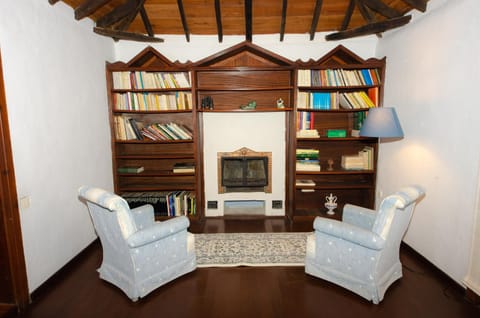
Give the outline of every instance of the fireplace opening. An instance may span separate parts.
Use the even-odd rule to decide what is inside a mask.
[[[244,192],[260,192],[271,193],[271,152],[256,152],[246,148],[242,148],[237,151],[218,153],[218,179],[219,193]]]
[[[268,186],[268,157],[221,157],[221,163],[222,167],[221,169],[222,173],[221,182],[222,186],[226,188],[226,192],[235,192],[264,191],[263,187]]]

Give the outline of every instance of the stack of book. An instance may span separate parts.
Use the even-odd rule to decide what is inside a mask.
[[[144,171],[144,167],[142,166],[120,166],[122,167],[118,167],[117,170],[118,173],[140,173]]]
[[[155,123],[143,128],[141,131],[142,135],[150,139],[155,140],[191,140],[193,137],[193,135],[189,128],[183,125],[171,122],[172,123],[161,124],[163,123]]]
[[[358,155],[342,156],[341,165],[343,169],[350,170],[372,170],[374,165],[373,158],[373,154],[374,150],[373,147],[367,146],[360,151],[359,151]]]
[[[319,162],[319,150],[315,149],[296,149],[296,170],[299,171],[320,171],[321,169]]]
[[[315,129],[300,129],[302,130],[298,130],[296,136],[298,138],[319,138],[320,136],[317,130]]]
[[[179,162],[174,165],[173,170],[174,173],[194,173],[195,171],[195,164],[190,162]]]

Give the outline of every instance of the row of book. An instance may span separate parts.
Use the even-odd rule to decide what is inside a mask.
[[[167,123],[155,123],[145,126],[142,122],[135,120],[137,119],[124,116],[114,116],[114,128],[116,140],[143,140],[145,137],[152,140],[191,140],[193,137],[193,132],[187,126],[173,122]]]
[[[321,169],[319,161],[319,149],[310,149],[296,148],[296,171],[320,171]]]
[[[113,103],[115,110],[125,110],[148,111],[177,110],[188,110],[192,109],[192,94],[189,92],[174,92],[166,94],[150,93],[138,93],[129,92],[125,93],[117,93],[113,94]]]
[[[196,215],[196,200],[195,193],[190,191],[167,191],[163,192],[128,192],[121,195],[127,202],[131,209],[147,204],[151,204],[154,208],[154,212],[156,216],[169,216],[169,217],[185,215],[190,216]]]
[[[369,146],[365,146],[361,151],[359,151],[357,155],[346,155],[342,156],[341,161],[341,165],[343,169],[350,170],[372,170],[374,166],[374,148]]]
[[[356,109],[377,107],[378,103],[378,88],[375,88],[368,92],[363,91],[345,92],[304,92],[302,91],[298,92],[297,103],[297,109],[329,110],[340,109]]]
[[[324,69],[319,70],[307,69],[303,70],[298,70],[298,86],[332,87],[341,86],[374,86],[381,84],[380,76],[377,69]]]
[[[118,72],[112,72],[113,82],[113,89],[160,89],[183,88],[191,88],[190,72],[158,72],[132,71],[120,71]]]
[[[175,163],[172,169],[172,172],[180,174],[185,173],[194,173],[195,171],[195,164],[192,162],[177,162],[179,163]],[[144,166],[136,166],[129,165],[125,166],[121,166],[117,168],[117,172],[121,174],[138,174],[144,172],[145,170]]]
[[[313,130],[315,126],[315,113],[306,111],[307,112],[297,112],[296,115],[296,129],[297,131],[304,130]]]

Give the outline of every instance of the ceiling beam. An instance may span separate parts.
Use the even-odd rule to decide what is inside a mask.
[[[362,1],[363,0],[355,0],[356,2],[356,4],[362,16],[369,24],[372,23],[376,22],[376,19],[374,15],[371,10],[367,7],[366,7]]]
[[[245,40],[249,42],[252,42],[252,0],[245,0],[244,4],[245,10]]]
[[[347,29],[354,11],[355,7],[355,0],[350,0],[349,4],[345,13],[345,15],[341,26],[340,29],[342,31]]]
[[[187,42],[191,41],[190,40],[190,34],[186,18],[183,5],[183,1],[181,0],[177,0],[177,4],[179,11],[182,23]]]
[[[116,30],[108,29],[106,28],[94,27],[93,31],[98,34],[101,35],[114,38],[114,39],[118,40],[118,39],[135,41],[140,42],[164,42],[164,39],[149,36],[141,34],[134,33]]]
[[[427,1],[429,0],[401,0],[404,2],[408,4],[418,10],[422,12],[425,12],[427,7]]]
[[[346,39],[361,36],[370,35],[383,32],[392,29],[402,26],[410,22],[411,18],[411,15],[407,15],[400,17],[394,18],[387,20],[372,23],[356,28],[347,30],[329,34],[324,38],[328,41]]]
[[[96,21],[96,26],[102,28],[108,27],[119,22],[130,15],[136,8],[136,4],[137,4],[135,0],[130,0],[125,3],[116,7],[111,11]]]
[[[280,41],[283,41],[285,32],[286,19],[286,15],[287,11],[288,0],[283,0],[282,3],[282,13],[281,17],[280,34]]]
[[[223,31],[222,22],[221,11],[220,0],[215,0],[215,11],[217,27],[218,41],[221,43],[223,40]]]
[[[140,12],[142,20],[148,35],[151,37],[155,36],[154,35],[154,32],[148,16],[144,6],[144,4],[143,3],[140,9]]]
[[[310,40],[312,41],[314,38],[316,30],[318,23],[321,10],[323,1],[321,0],[316,0],[315,7],[312,19],[312,21],[310,29]]]
[[[367,6],[374,11],[385,17],[390,18],[394,18],[402,15],[401,13],[394,9],[384,4],[382,1],[378,0],[360,0],[365,4],[363,5]]]
[[[127,30],[133,21],[140,11],[143,6],[143,5],[146,0],[132,0],[130,1],[135,2],[135,6],[128,15],[123,18],[117,23],[113,26],[111,28],[115,30],[123,31]]]
[[[86,17],[87,17],[97,11],[98,9],[106,4],[112,0],[86,0],[81,4],[75,8],[74,14],[76,20],[80,20]]]

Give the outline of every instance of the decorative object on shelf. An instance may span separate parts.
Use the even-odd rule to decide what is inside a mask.
[[[332,160],[331,158],[327,160],[328,166],[327,171],[333,171],[333,165],[334,163],[333,158]]]
[[[278,98],[280,99],[277,99],[276,104],[277,108],[282,109],[285,107],[284,102],[282,98]]]
[[[380,107],[376,108],[372,108],[368,111],[368,115],[363,124],[360,130],[360,136],[366,137],[389,138],[402,138],[404,134],[397,116],[395,109],[390,107]]]
[[[249,103],[245,105],[241,105],[240,108],[243,110],[251,110],[256,109],[256,101],[249,101],[251,102],[247,102]]]
[[[201,105],[202,109],[208,109],[212,110],[214,107],[214,105],[213,100],[211,96],[204,96],[201,101]]]
[[[334,210],[337,206],[337,196],[336,198],[331,192],[329,196],[326,196],[326,200],[325,207],[328,209],[327,214],[329,215],[333,215],[335,214]]]

